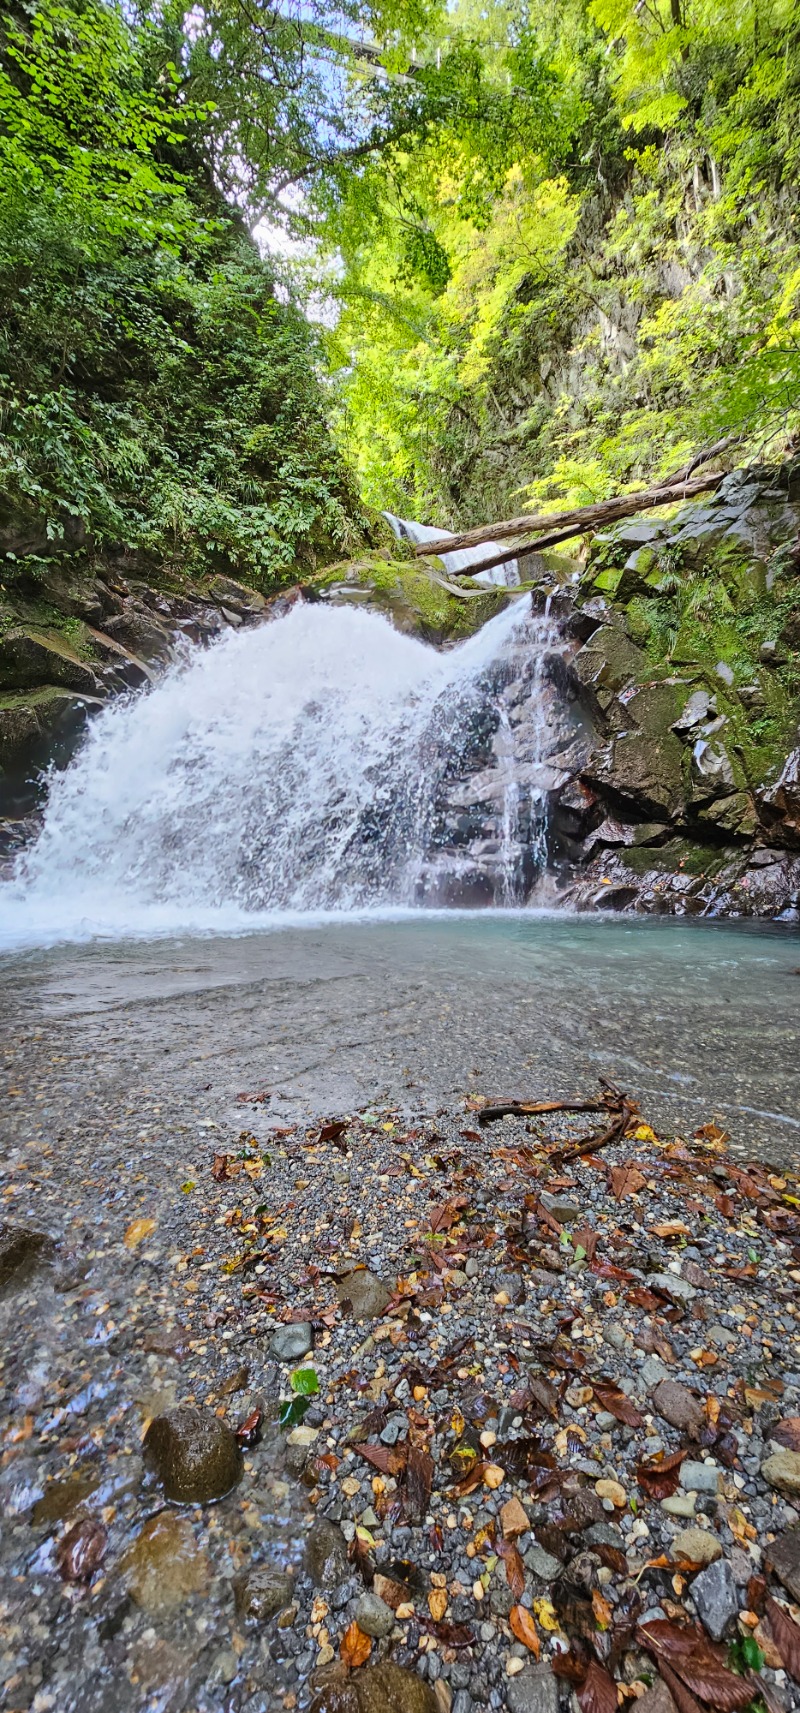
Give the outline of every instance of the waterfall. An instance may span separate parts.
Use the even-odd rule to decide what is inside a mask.
[[[502,552],[501,544],[494,541],[486,541],[478,545],[439,554],[446,571],[450,573],[464,572],[471,566],[492,557],[493,552]],[[400,518],[386,511],[384,516],[397,537],[410,542],[421,544],[448,537],[452,532]],[[490,586],[517,587],[521,582],[517,559],[510,559],[504,564],[490,570],[473,573],[474,581]]]
[[[298,603],[287,615],[255,628],[229,632],[207,649],[194,648],[152,688],[110,704],[93,720],[80,753],[64,773],[52,772],[42,830],[0,893],[0,932],[146,931],[185,926],[237,926],[266,913],[344,911],[470,900],[463,876],[481,860],[486,902],[520,902],[521,861],[514,728],[509,715],[509,685],[527,674],[526,698],[536,694],[548,631],[524,597],[512,601],[474,637],[444,653],[396,631],[384,617],[362,610]],[[531,716],[524,765],[527,801],[538,800],[530,738]],[[541,817],[535,807],[529,845],[539,836]]]

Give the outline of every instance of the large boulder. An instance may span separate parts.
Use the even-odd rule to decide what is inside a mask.
[[[349,1676],[340,1664],[318,1671],[311,1680],[312,1696],[309,1713],[439,1713],[439,1702],[428,1684],[414,1673],[389,1660],[385,1660],[376,1665],[366,1667]]]
[[[184,1405],[153,1419],[144,1440],[145,1460],[155,1472],[167,1498],[178,1503],[204,1503],[220,1499],[230,1492],[239,1480],[242,1465],[241,1454],[234,1434],[228,1425],[209,1410],[198,1406]]]
[[[758,801],[761,818],[773,836],[783,845],[800,847],[800,747],[790,753],[778,778],[773,784],[759,794]]]
[[[0,688],[16,690],[45,685],[60,686],[89,695],[102,695],[101,683],[93,670],[62,633],[50,629],[18,625],[8,629],[0,645]]]

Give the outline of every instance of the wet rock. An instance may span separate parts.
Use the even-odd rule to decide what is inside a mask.
[[[128,1592],[139,1607],[151,1614],[167,1613],[179,1607],[191,1594],[204,1592],[209,1580],[209,1567],[206,1555],[197,1547],[191,1522],[170,1512],[162,1512],[145,1523],[120,1561],[120,1570]]]
[[[31,1512],[31,1523],[35,1526],[50,1525],[61,1521],[96,1490],[102,1478],[99,1470],[89,1466],[77,1468],[68,1474],[49,1483],[41,1497],[34,1505]]]
[[[236,1578],[233,1584],[236,1609],[240,1615],[265,1622],[291,1603],[293,1591],[293,1580],[287,1573],[269,1565],[256,1565]]]
[[[298,1322],[278,1327],[274,1333],[269,1346],[270,1355],[283,1362],[299,1360],[313,1349],[313,1328],[311,1322]]]
[[[704,1530],[698,1526],[681,1530],[676,1536],[672,1546],[673,1560],[708,1565],[722,1557],[722,1547],[717,1537],[709,1530]]]
[[[520,1274],[515,1272],[501,1274],[498,1278],[497,1283],[498,1291],[504,1292],[508,1297],[510,1303],[515,1306],[519,1306],[525,1302],[526,1298],[525,1284]]]
[[[558,1713],[559,1703],[558,1681],[548,1665],[530,1665],[509,1681],[506,1690],[506,1699],[509,1713]]]
[[[149,1427],[144,1443],[146,1460],[155,1470],[167,1498],[178,1503],[205,1503],[222,1498],[236,1485],[241,1473],[241,1454],[232,1430],[207,1408],[185,1405],[156,1418]]]
[[[366,1269],[360,1269],[347,1275],[337,1282],[336,1289],[340,1304],[350,1303],[354,1320],[374,1319],[383,1313],[390,1300],[391,1293],[382,1280]]]
[[[658,1414],[672,1426],[695,1437],[705,1422],[705,1416],[701,1405],[687,1387],[676,1381],[663,1380],[652,1391],[652,1402]]]
[[[735,1581],[730,1565],[726,1560],[720,1559],[696,1575],[692,1584],[691,1591],[696,1609],[703,1625],[715,1641],[720,1641],[728,1628],[736,1618],[739,1608],[739,1599]]]
[[[350,1569],[347,1544],[340,1528],[328,1519],[320,1518],[313,1525],[307,1538],[304,1561],[306,1571],[316,1585],[325,1588],[332,1588],[347,1578]]]
[[[761,1464],[761,1474],[770,1485],[791,1497],[800,1494],[800,1453],[784,1448],[779,1448]]]
[[[265,598],[256,590],[223,575],[218,575],[212,578],[208,586],[209,593],[214,601],[243,614],[253,614],[261,612],[266,604]]]
[[[0,1222],[0,1294],[20,1288],[28,1279],[39,1264],[53,1256],[56,1247],[48,1234],[31,1228]]]
[[[375,1666],[366,1666],[350,1677],[344,1675],[339,1667],[332,1667],[321,1684],[322,1672],[316,1673],[312,1681],[314,1692],[308,1713],[440,1713],[440,1706],[431,1688],[415,1673],[387,1660]]]
[[[800,1526],[789,1530],[767,1546],[766,1553],[767,1564],[796,1601],[800,1603]]]
[[[366,1635],[378,1639],[390,1634],[395,1622],[394,1611],[378,1595],[366,1591],[358,1601],[354,1615],[359,1627]]]
[[[691,1492],[678,1493],[663,1500],[661,1507],[667,1514],[675,1517],[686,1518],[694,1516],[696,1505],[696,1492]]]

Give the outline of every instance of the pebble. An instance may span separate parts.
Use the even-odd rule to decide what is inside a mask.
[[[681,1487],[688,1491],[700,1492],[717,1495],[718,1487],[720,1472],[716,1465],[686,1459],[681,1465],[679,1480]]]
[[[389,1635],[394,1627],[395,1621],[394,1611],[377,1594],[367,1591],[358,1600],[355,1607],[354,1617],[360,1629],[370,1637],[378,1639]]]
[[[710,1530],[694,1527],[679,1531],[672,1544],[672,1555],[674,1560],[705,1565],[710,1564],[722,1556],[722,1546],[717,1536]]]
[[[720,1641],[737,1616],[739,1608],[739,1600],[735,1580],[729,1563],[721,1557],[698,1574],[694,1579],[691,1586],[692,1598],[701,1621],[714,1641]]]
[[[313,1349],[313,1328],[310,1322],[297,1322],[278,1327],[270,1340],[269,1351],[272,1356],[283,1362],[298,1361]]]
[[[690,1518],[695,1514],[696,1504],[696,1492],[686,1492],[669,1496],[661,1502],[661,1509],[669,1515],[684,1518]]]
[[[770,1485],[791,1496],[800,1495],[800,1453],[781,1447],[770,1455],[761,1465],[761,1474]]]

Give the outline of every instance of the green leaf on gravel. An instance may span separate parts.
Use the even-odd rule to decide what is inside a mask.
[[[301,1396],[296,1396],[290,1399],[281,1399],[279,1421],[281,1428],[291,1428],[300,1424],[303,1420],[310,1404],[309,1398]]]
[[[317,1373],[312,1367],[299,1367],[290,1374],[290,1383],[294,1393],[306,1398],[316,1395],[319,1391],[319,1385]]]

